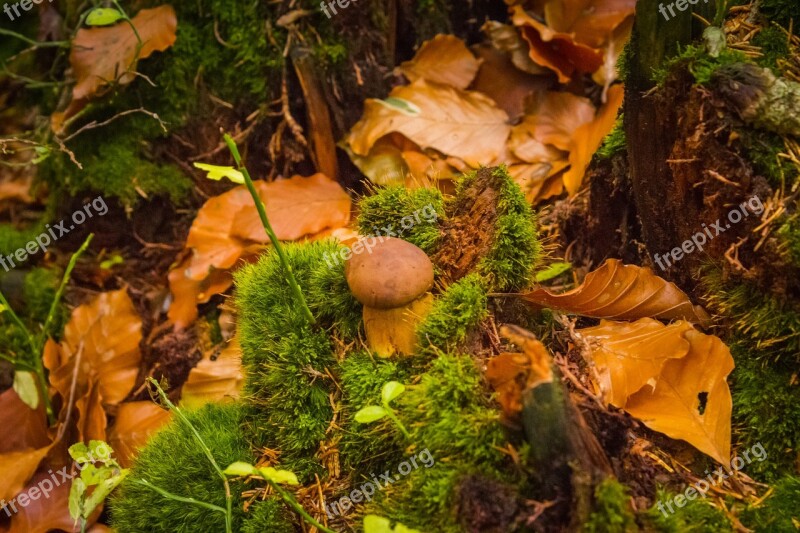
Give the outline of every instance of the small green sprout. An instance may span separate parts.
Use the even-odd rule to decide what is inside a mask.
[[[535,281],[540,283],[557,277],[572,268],[571,264],[568,262],[554,262],[545,269],[539,272],[535,276]]]
[[[82,533],[86,531],[87,520],[95,510],[105,499],[125,478],[130,470],[122,468],[118,462],[111,458],[113,451],[110,445],[103,441],[91,440],[88,446],[82,442],[74,444],[69,448],[69,454],[81,467],[81,476],[73,479],[68,502],[70,515],[76,522],[80,521]],[[90,487],[94,487],[93,491],[89,493]],[[96,465],[102,462],[102,466]]]
[[[244,462],[238,461],[229,465],[224,471],[225,475],[236,476],[252,476],[259,477],[267,481],[271,488],[280,495],[283,500],[303,518],[306,522],[315,527],[320,531],[326,533],[335,533],[318,522],[302,507],[293,495],[279,485],[284,484],[296,486],[300,484],[297,477],[293,472],[286,470],[276,469],[272,467],[263,467],[259,468]]]
[[[355,415],[355,420],[360,423],[368,424],[386,417],[390,418],[402,432],[406,438],[410,438],[410,435],[404,426],[397,417],[389,405],[390,402],[402,394],[405,390],[405,385],[396,381],[391,381],[384,384],[381,394],[382,402],[381,406],[370,405],[362,408]]]
[[[242,173],[231,166],[220,166],[194,162],[194,166],[199,169],[207,172],[207,178],[212,180],[219,181],[223,178],[227,178],[231,181],[238,184],[245,184],[245,180]]]
[[[393,529],[391,526],[391,521],[387,518],[371,514],[364,517],[363,525],[364,533],[422,533],[418,530],[410,528],[398,522]]]

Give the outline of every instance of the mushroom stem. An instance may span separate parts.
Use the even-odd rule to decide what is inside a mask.
[[[418,346],[416,330],[418,325],[428,313],[433,303],[433,296],[430,292],[403,306],[390,309],[380,309],[364,306],[363,317],[368,346],[378,355],[385,358],[397,353],[404,355],[414,354]]]

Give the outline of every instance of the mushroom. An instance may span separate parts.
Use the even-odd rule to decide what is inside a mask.
[[[345,275],[352,294],[363,306],[363,317],[368,346],[381,357],[389,357],[396,353],[408,355],[416,351],[416,327],[429,311],[434,298],[429,291],[433,284],[433,265],[427,255],[417,246],[398,238],[378,238],[372,237],[358,242],[352,246],[353,255],[345,262]]]

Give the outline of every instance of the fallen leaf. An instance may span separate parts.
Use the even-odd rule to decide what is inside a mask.
[[[521,123],[512,128],[509,143],[511,150],[522,160],[532,162],[541,161],[535,157],[543,149],[539,146],[550,145],[549,150],[555,150],[570,151],[575,143],[574,138],[576,131],[581,126],[590,122],[595,118],[595,109],[591,102],[588,98],[577,96],[567,92],[551,92],[544,93],[536,108],[533,112],[526,114]]]
[[[235,337],[225,347],[216,358],[212,360],[207,354],[190,372],[188,378],[182,387],[181,400],[181,405],[188,408],[198,408],[206,403],[238,398],[243,382],[243,376],[241,360],[241,347]]]
[[[647,317],[666,319],[681,319],[702,324],[709,322],[709,317],[702,307],[693,305],[686,294],[674,284],[656,276],[649,268],[622,264],[619,260],[609,259],[596,270],[587,274],[583,282],[579,287],[562,294],[553,294],[542,287],[519,296],[526,302],[537,305],[550,307],[585,316],[600,318],[636,319]]]
[[[503,151],[510,129],[507,115],[488,96],[472,91],[462,91],[448,87],[428,83],[422,78],[410,85],[396,87],[389,97],[409,102],[420,110],[416,113],[409,113],[374,99],[367,100],[363,117],[351,130],[346,139],[346,143],[357,155],[366,156],[378,139],[391,132],[399,132],[423,149],[432,148],[444,154],[462,159],[469,165],[476,168],[481,164],[496,159]]]
[[[0,455],[0,473],[3,477],[3,482],[0,488],[0,499],[9,500],[19,494],[23,489],[28,481],[33,475],[41,462],[49,452],[51,445],[41,448],[24,450],[7,453]]]
[[[576,41],[573,35],[556,31],[527,14],[521,5],[512,6],[512,23],[518,27],[523,37],[529,44],[529,56],[537,64],[548,68],[556,73],[560,83],[568,83],[576,73],[592,73],[602,66],[602,56],[600,52],[591,47]]]
[[[239,186],[207,201],[200,209],[190,229],[186,244],[186,253],[168,275],[173,300],[168,311],[169,318],[178,327],[185,327],[197,318],[197,305],[228,289],[232,283],[231,269],[255,259],[269,241],[259,217],[253,200],[245,186]],[[332,228],[342,227],[349,223],[351,200],[340,185],[322,174],[316,174],[308,178],[297,176],[272,182],[256,181],[254,185],[261,199],[265,203],[267,216],[279,240],[294,240]]]
[[[601,349],[592,348],[592,353],[599,372],[611,372],[616,391],[611,395],[617,400],[623,396],[620,384],[626,381],[631,385],[624,391],[630,393],[623,405],[617,405],[652,429],[673,438],[683,440],[726,466],[730,462],[730,450],[732,399],[726,379],[735,366],[728,347],[717,337],[700,333],[682,322],[667,326],[639,321],[645,324],[641,330],[628,323],[603,322],[603,338],[594,337]],[[664,364],[659,372],[645,380],[655,366],[647,362],[652,356],[652,343],[658,344],[658,350],[665,349],[666,358],[660,357],[652,362]],[[638,343],[643,352],[636,352],[637,337],[657,334],[658,341]],[[672,357],[684,343],[689,344],[683,357]],[[646,382],[637,392],[633,390],[636,384]],[[646,333],[654,329],[662,333]],[[612,348],[605,348],[608,343],[612,343]],[[578,330],[584,336],[587,330]]]
[[[99,384],[98,380],[90,380],[90,383],[85,394],[75,402],[75,406],[78,412],[78,425],[79,437],[81,442],[88,442],[91,440],[97,440],[106,441],[106,429],[108,421],[106,414],[103,408]]]
[[[576,193],[582,184],[583,178],[594,154],[600,146],[605,136],[613,129],[617,114],[623,100],[624,92],[622,85],[615,85],[610,87],[607,94],[608,100],[598,111],[595,119],[580,126],[574,133],[572,146],[569,157],[570,167],[564,176],[563,180],[568,192],[572,195]]]
[[[458,89],[466,89],[474,78],[478,70],[480,63],[469,50],[462,40],[452,35],[437,35],[431,40],[424,42],[412,60],[402,63],[398,69],[409,81],[413,82],[419,79],[424,79],[430,82],[438,83]]]
[[[119,405],[113,425],[108,432],[108,443],[112,448],[119,463],[126,468],[130,467],[140,448],[144,447],[153,434],[171,420],[171,413],[150,401],[136,401],[123,403]]]
[[[516,68],[525,73],[536,75],[545,74],[551,72],[545,67],[541,66],[533,61],[529,54],[529,46],[522,38],[514,26],[503,24],[496,21],[488,21],[480,28],[489,38],[494,49],[501,51],[507,54],[510,60]]]
[[[70,398],[70,391],[74,375],[77,393],[82,396],[88,391],[91,380],[97,379],[99,387],[99,393],[105,405],[116,405],[126,397],[134,386],[140,363],[139,343],[141,339],[141,321],[125,289],[101,293],[89,302],[74,309],[64,331],[59,353],[51,355],[47,360],[51,383],[66,401]],[[74,364],[80,359],[77,371]]]
[[[167,4],[151,9],[142,9],[132,20],[142,41],[141,48],[135,34],[128,23],[122,22],[110,27],[79,29],[73,40],[69,59],[76,82],[72,92],[72,102],[62,118],[67,118],[79,109],[102,87],[111,83],[124,84],[130,83],[135,77],[132,73],[138,60],[146,58],[156,51],[164,51],[173,45],[176,39],[177,21],[174,9]]]
[[[34,487],[38,488],[42,497],[35,499],[30,498],[27,506],[23,507],[17,503],[18,512],[13,515],[8,533],[43,533],[51,531],[77,531],[74,527],[74,521],[70,516],[68,504],[71,482],[61,482],[61,476],[56,473],[55,478],[58,484],[52,482],[53,477],[45,470],[41,468],[20,491],[27,491]],[[89,519],[90,524],[98,518],[100,512],[96,512]],[[51,486],[46,498],[42,489],[47,490]],[[46,480],[50,480],[49,485]]]
[[[650,318],[642,318],[633,323],[602,321],[599,326],[578,330],[579,335],[588,342],[591,349],[592,358],[598,371],[600,390],[607,402],[621,408],[625,408],[628,398],[647,384],[658,378],[667,360],[684,357],[689,349],[689,343],[682,335],[693,327],[687,322],[679,321],[667,326]]]
[[[611,38],[613,31],[634,13],[636,0],[550,0],[544,5],[545,18],[549,26],[559,32],[572,33],[577,41],[594,48],[603,48]]]

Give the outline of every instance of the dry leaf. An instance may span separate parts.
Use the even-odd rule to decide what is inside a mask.
[[[149,438],[169,421],[171,417],[170,412],[150,401],[125,402],[119,405],[114,423],[108,433],[108,443],[112,448],[119,463],[124,467],[130,467],[139,449],[145,446]]]
[[[132,20],[142,41],[141,49],[137,50],[139,43],[130,25],[123,21],[109,27],[80,28],[73,40],[69,59],[76,82],[72,92],[72,101],[66,111],[54,114],[51,121],[54,131],[60,132],[65,120],[79,111],[92,96],[102,87],[112,83],[125,84],[129,83],[136,77],[132,74],[136,60],[146,58],[156,51],[164,51],[173,45],[176,39],[177,19],[173,8],[167,4],[151,9],[142,9]]]
[[[679,321],[667,326],[650,318],[643,318],[633,323],[608,321],[602,320],[599,326],[578,330],[579,335],[586,340],[591,348],[591,355],[598,372],[600,390],[607,402],[621,408],[625,408],[628,398],[660,375],[664,365],[668,360],[684,357],[689,349],[689,343],[682,335],[693,327],[687,322]]]
[[[735,366],[729,350],[719,338],[701,333],[681,322],[668,326],[642,320],[633,325],[627,323],[603,322],[599,328],[578,331],[589,338],[600,331],[601,336],[594,336],[593,343],[600,346],[591,350],[599,372],[610,374],[613,389],[611,395],[617,401],[630,392],[621,407],[652,429],[676,439],[681,439],[723,464],[728,465],[730,458],[731,419],[732,401],[726,378]],[[684,344],[688,345],[683,357],[672,357]],[[655,375],[649,375],[659,364],[664,364]],[[658,339],[652,341],[642,338],[652,334]],[[641,382],[646,382],[637,392],[633,390]],[[656,360],[652,359],[654,350],[659,354]]]
[[[623,265],[619,260],[609,259],[595,271],[589,273],[579,287],[565,293],[556,295],[542,288],[520,295],[527,302],[538,305],[550,307],[581,315],[600,318],[636,319],[646,317],[666,319],[681,319],[703,324],[709,321],[707,313],[699,306],[693,306],[688,297],[676,285],[657,276],[648,268],[631,265]]]
[[[88,442],[91,440],[99,440],[106,441],[106,429],[108,422],[106,414],[103,408],[98,380],[91,380],[87,392],[75,402],[75,406],[78,412],[78,424],[79,438],[81,442]]]
[[[8,533],[43,533],[51,531],[78,531],[74,527],[75,521],[70,517],[68,502],[71,485],[71,482],[61,482],[61,476],[56,472],[55,477],[59,484],[52,483],[52,475],[43,469],[34,475],[28,483],[19,492],[26,491],[33,487],[42,486],[38,484],[47,479],[51,480],[52,489],[48,494],[48,498],[40,497],[34,500],[30,498],[27,506],[23,507],[17,503],[18,512],[13,515]],[[88,524],[93,523],[100,514],[99,509],[90,517]]]
[[[448,87],[430,84],[421,79],[408,86],[400,86],[393,89],[389,98],[412,104],[418,111],[410,111],[373,99],[367,100],[363,117],[352,129],[345,140],[356,155],[367,156],[371,148],[382,136],[392,132],[399,132],[424,149],[431,148],[449,156],[456,156],[475,168],[483,163],[494,160],[502,153],[509,133],[508,116],[488,97],[480,93],[469,91],[462,91]]]
[[[610,87],[607,94],[608,100],[598,111],[594,120],[584,124],[575,131],[573,137],[573,145],[569,157],[570,167],[564,177],[564,184],[571,196],[579,189],[586,171],[594,154],[600,146],[604,137],[611,132],[617,117],[617,113],[623,101],[624,92],[621,84]]]
[[[450,86],[457,89],[466,89],[474,78],[478,70],[480,63],[468,49],[462,40],[452,35],[437,35],[432,39],[423,43],[413,59],[402,63],[398,69],[411,82],[421,79]]]
[[[201,207],[190,229],[186,244],[187,253],[170,272],[168,277],[173,300],[167,315],[177,327],[185,327],[197,318],[197,305],[228,289],[232,283],[231,269],[242,263],[253,260],[269,240],[261,223],[253,200],[245,186],[239,186],[209,200]],[[272,182],[256,181],[254,185],[261,199],[265,204],[268,217],[279,240],[295,240],[305,235],[318,233],[326,229],[345,226],[349,222],[351,200],[339,184],[321,174],[316,174],[308,178],[297,176]]]
[[[125,289],[102,293],[89,302],[74,309],[65,330],[59,353],[50,355],[46,362],[50,371],[50,382],[66,401],[69,397],[74,374],[79,395],[85,394],[92,380],[97,379],[99,386],[99,393],[104,404],[116,405],[126,397],[134,386],[140,363],[139,343],[141,339],[141,321]],[[80,363],[75,374],[75,363],[79,358]]]
[[[234,337],[215,359],[206,356],[190,372],[187,380],[183,385],[181,397],[181,405],[190,408],[200,407],[206,403],[238,398],[243,382],[243,376],[241,360],[241,350],[238,340]]]
[[[603,48],[611,38],[613,31],[634,13],[636,0],[549,0],[544,7],[546,20],[549,26],[557,31],[573,34],[578,42],[582,43],[594,48]]]
[[[512,23],[518,27],[523,37],[528,43],[530,47],[529,52],[530,57],[535,63],[553,70],[557,75],[560,83],[568,83],[575,73],[592,73],[602,66],[602,56],[600,52],[589,46],[575,41],[573,35],[556,31],[527,14],[521,6],[512,6]]]
[[[567,151],[571,150],[574,144],[574,136],[579,127],[592,121],[595,117],[595,109],[590,100],[567,92],[547,92],[539,101],[536,110],[526,115],[521,123],[512,129],[509,144],[512,151],[522,160],[532,162],[540,161],[534,157],[540,150],[539,145],[551,145],[551,149]]]
[[[494,49],[504,52],[515,67],[521,71],[526,73],[535,75],[546,74],[550,72],[547,68],[540,66],[531,59],[529,53],[529,45],[522,38],[514,26],[503,24],[496,21],[488,21],[480,28],[489,38]]]

